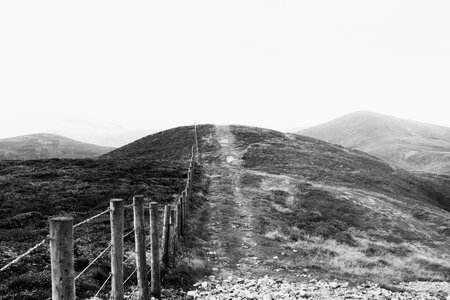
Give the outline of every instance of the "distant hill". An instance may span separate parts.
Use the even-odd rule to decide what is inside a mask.
[[[295,132],[298,134],[317,138],[329,142],[351,148],[360,150],[383,159],[393,164],[412,171],[417,171],[450,174],[450,128],[413,121],[371,112],[354,112],[323,124]]]
[[[45,133],[34,134],[1,139],[0,140],[0,160],[25,160],[38,159],[61,158],[92,158],[107,153],[115,148],[79,142],[63,136]]]

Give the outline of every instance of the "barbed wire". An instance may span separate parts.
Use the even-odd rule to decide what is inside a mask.
[[[94,263],[98,260],[110,249],[112,245],[110,244],[92,261],[85,269],[84,269],[75,277],[75,281],[83,275]]]
[[[125,205],[124,208],[130,208],[134,206],[134,204],[128,204],[130,205]]]
[[[17,263],[22,259],[27,256],[31,254],[32,252],[40,247],[50,240],[49,236],[47,234],[46,238],[34,246],[29,249],[25,252],[17,257],[9,263],[4,266],[0,269],[0,272],[4,271],[11,267],[13,265]],[[110,210],[108,209],[87,219],[74,225],[73,227],[74,229],[95,219],[109,212]]]
[[[125,261],[123,261],[124,264],[131,260],[134,256],[135,254],[135,252],[133,252],[133,254],[128,257]]]
[[[48,241],[49,241],[49,236],[47,236],[47,237],[37,244],[31,248],[29,249],[24,253],[20,255],[0,269],[0,272],[4,271],[21,260],[23,258],[27,256],[32,252],[38,248],[43,245]]]
[[[134,229],[133,229],[127,233],[124,235],[123,234],[123,238],[127,237],[128,236],[136,230]]]
[[[46,243],[46,242],[50,240],[49,236],[47,234],[46,238],[22,254],[17,257],[12,261],[6,265],[1,268],[0,271],[1,272],[6,270],[13,265],[19,262],[20,260],[29,255],[35,250]],[[74,229],[99,217],[109,212],[110,210],[108,209],[104,211],[85,220],[74,225],[73,227]]]
[[[108,207],[108,209],[102,212],[87,219],[73,226],[73,228],[76,228],[97,218],[111,211],[110,210]]]
[[[106,252],[107,251],[112,247],[112,244],[110,242],[109,244],[94,260],[86,267],[75,277],[75,281],[83,275],[89,268],[103,256]],[[135,231],[134,229],[124,235],[123,238],[127,237],[129,235]]]
[[[137,271],[137,268],[134,269],[134,270],[127,278],[124,282],[123,284],[126,284],[132,277]]]
[[[112,276],[112,274],[110,271],[109,275],[102,285],[99,289],[94,296],[94,298],[96,298],[106,285],[109,280]]]

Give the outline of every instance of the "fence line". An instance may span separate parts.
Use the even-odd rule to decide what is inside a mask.
[[[42,246],[47,242],[49,242],[50,238],[48,234],[43,240],[27,250],[27,251],[22,254],[18,256],[13,260],[4,266],[0,269],[0,272],[4,271],[8,269],[12,266],[17,263],[25,257],[29,255],[35,250]],[[78,223],[73,226],[74,229],[91,221],[109,212],[109,209],[106,210],[93,216]],[[128,207],[130,206],[125,206]]]
[[[20,261],[27,256],[29,256],[32,252],[36,250],[47,242],[49,242],[50,238],[48,234],[44,239],[32,247],[30,248],[25,252],[15,258],[15,259],[8,263],[0,269],[0,272],[6,271],[8,269],[12,266]],[[73,226],[73,229],[77,228],[103,215],[104,215],[110,211],[109,208],[108,209],[102,212],[82,221],[78,223]],[[124,207],[127,208],[132,207],[133,205],[131,204]]]
[[[160,298],[161,287],[160,278],[160,271],[170,267],[170,262],[175,260],[175,256],[181,240],[181,236],[185,235],[189,212],[195,162],[199,158],[198,147],[197,125],[193,125],[195,138],[192,146],[186,178],[186,184],[180,196],[176,198],[173,204],[162,207],[164,213],[163,222],[163,232],[160,248],[159,241],[159,218],[158,203],[152,201],[149,207],[143,204],[148,199],[143,196],[133,196],[133,204],[123,205],[123,199],[112,199],[109,208],[74,225],[72,217],[58,217],[50,219],[50,235],[46,236],[43,240],[1,268],[0,272],[6,270],[40,247],[50,241],[52,280],[52,299],[60,299],[75,300],[75,282],[82,276],[104,255],[111,249],[111,272],[93,297],[97,297],[106,286],[111,278],[111,299],[124,300],[124,286],[137,272],[138,282],[139,300],[149,300],[147,275],[152,272],[151,289],[151,296]],[[111,224],[111,242],[80,272],[75,277],[73,253],[73,230],[110,212]],[[134,232],[135,234],[135,252],[123,261],[123,240]],[[134,229],[124,234],[124,209],[134,207]],[[136,261],[136,267],[127,278],[123,281],[123,265],[134,257]],[[149,231],[145,224],[145,218],[144,209],[150,209],[150,243],[145,244],[145,233]],[[147,271],[146,265],[145,250],[150,244],[151,252],[151,268]],[[136,199],[140,199],[142,211],[137,213]],[[118,216],[118,223],[114,221]],[[66,225],[70,223],[70,230]]]

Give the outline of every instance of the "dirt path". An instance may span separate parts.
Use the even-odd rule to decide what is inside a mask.
[[[211,244],[207,251],[209,259],[218,276],[227,276],[231,275],[242,276],[251,274],[256,268],[260,268],[260,262],[257,258],[256,244],[253,238],[252,229],[252,223],[253,219],[251,203],[251,199],[244,197],[241,190],[241,178],[245,171],[241,165],[241,159],[242,153],[235,146],[235,139],[228,126],[217,126],[214,136],[211,140],[217,141],[220,145],[219,155],[211,164],[204,165],[206,176],[210,179],[209,194],[209,206],[210,216],[208,228]]]

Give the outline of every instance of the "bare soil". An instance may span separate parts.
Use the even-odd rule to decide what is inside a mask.
[[[236,150],[234,136],[231,132],[229,126],[217,126],[213,138],[220,143],[219,157],[216,152],[211,153],[214,157],[213,162],[204,166],[205,175],[209,178],[208,208],[210,215],[207,224],[207,229],[210,236],[210,246],[206,248],[208,256],[213,268],[219,270],[222,276],[233,274],[248,275],[256,272],[270,273],[270,267],[262,264],[257,240],[254,236],[254,230],[253,225],[255,221],[252,199],[245,196],[241,189],[242,182],[245,171],[241,165],[242,151]],[[209,161],[210,153],[206,152],[201,155]]]

